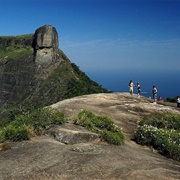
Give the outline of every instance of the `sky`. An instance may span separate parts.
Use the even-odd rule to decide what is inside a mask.
[[[115,70],[135,70],[140,71],[144,70],[151,71],[176,71],[180,70],[180,0],[0,0],[0,36],[18,35],[34,33],[36,29],[46,24],[49,24],[56,28],[59,38],[59,47],[67,56],[75,64],[84,72],[88,71]]]

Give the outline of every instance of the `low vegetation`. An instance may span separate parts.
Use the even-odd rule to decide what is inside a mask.
[[[118,128],[110,118],[106,116],[98,116],[89,111],[85,110],[84,110],[80,112],[74,120],[74,124],[80,125],[87,128],[89,130],[100,134],[101,139],[106,141],[109,143],[117,145],[121,145],[124,141],[124,135],[120,128]]]
[[[180,115],[176,114],[155,114],[148,116],[144,116],[138,125],[139,125],[134,135],[135,139],[136,142],[140,144],[145,145],[151,146],[157,150],[166,157],[171,158],[175,160],[180,161]]]
[[[11,36],[4,36],[0,37],[0,53],[1,51],[0,60],[2,57],[2,60],[9,59],[11,59],[16,60],[27,56],[33,53],[32,44],[32,42],[33,34],[26,34],[28,35]]]
[[[13,119],[15,114],[16,116],[22,112],[40,108],[45,107],[49,105],[65,99],[86,94],[101,93],[107,93],[108,91],[92,80],[73,63],[71,63],[67,56],[66,56],[62,50],[58,49],[57,51],[58,53],[57,58],[59,58],[57,63],[51,68],[41,72],[37,74],[36,68],[33,57],[33,47],[32,49],[33,34],[26,34],[28,35],[12,36],[6,36],[0,37],[0,66],[1,86],[0,88],[1,92],[0,111],[0,128],[7,126]]]
[[[53,109],[48,108],[45,108],[41,109],[36,109],[29,113],[25,113],[18,116],[14,118],[15,119],[11,122],[5,127],[1,129],[0,130],[0,142],[3,142],[8,140],[13,141],[29,140],[31,136],[40,135],[44,133],[46,129],[52,125],[57,124],[61,124],[65,122],[66,122],[66,118],[64,114],[63,113]]]
[[[108,92],[107,90],[103,88],[95,82],[90,79],[89,78],[86,74],[81,71],[78,66],[77,66],[73,63],[71,63],[63,61],[59,65],[54,71],[50,73],[48,77],[44,80],[43,81],[37,89],[38,90],[33,93],[37,96],[35,101],[40,100],[47,103],[45,104],[47,105],[52,104],[61,100],[70,98],[86,94],[100,93],[104,92]],[[54,94],[54,96],[51,95]]]
[[[6,126],[0,129],[0,143],[6,142],[7,140],[16,142],[17,141],[28,140],[33,136],[41,135],[44,134],[46,129],[53,125],[57,125],[65,123],[67,119],[63,113],[53,109],[49,108],[43,108],[41,109],[35,109],[29,113],[25,112],[19,115],[14,115],[12,116],[13,120]],[[101,139],[106,141],[109,143],[117,145],[121,145],[124,141],[124,135],[120,128],[118,128],[110,118],[106,116],[98,116],[89,111],[85,110],[79,112],[78,116],[74,118],[74,124],[79,125],[85,127],[90,131],[95,132],[100,134]]]
[[[177,97],[172,98],[168,97],[163,101],[168,102],[176,103],[177,101]]]

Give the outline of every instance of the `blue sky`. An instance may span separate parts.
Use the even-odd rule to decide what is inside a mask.
[[[158,70],[162,71],[167,70],[176,71],[180,70],[180,0],[168,0],[0,0],[0,36],[11,35],[17,35],[34,33],[37,28],[46,24],[50,24],[56,28],[59,36],[59,48],[63,50],[70,60],[76,64],[82,71],[101,70],[147,70]]]

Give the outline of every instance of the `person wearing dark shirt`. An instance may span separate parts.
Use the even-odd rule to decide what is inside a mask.
[[[154,86],[153,85],[152,91],[154,102],[155,104],[157,100],[157,92],[158,92],[156,87]]]

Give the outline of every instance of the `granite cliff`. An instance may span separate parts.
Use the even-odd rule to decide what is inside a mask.
[[[79,95],[102,92],[107,92],[107,90],[103,88],[95,82],[88,77],[73,63],[67,58],[63,51],[58,48],[59,46],[58,34],[55,28],[50,25],[46,25],[37,29],[34,34],[23,35],[19,36],[8,36],[0,37],[0,80],[1,84],[0,89],[0,107],[11,104],[21,104],[29,106],[43,106],[51,104],[56,102],[60,100]]]

